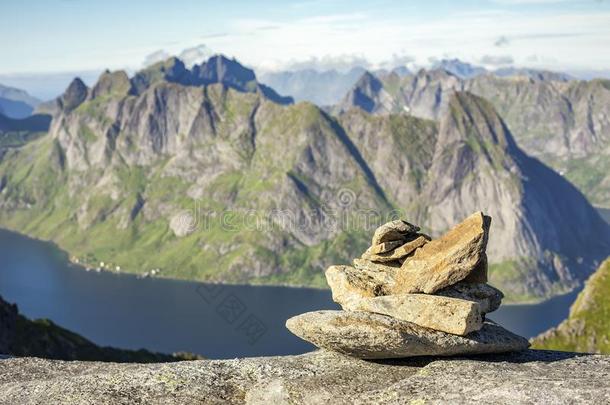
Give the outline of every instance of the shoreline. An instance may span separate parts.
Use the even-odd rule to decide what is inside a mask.
[[[91,272],[100,274],[105,273],[117,276],[127,276],[134,277],[138,279],[155,279],[164,280],[172,282],[180,282],[206,284],[223,285],[241,287],[289,288],[296,289],[322,291],[330,291],[330,288],[326,287],[327,288],[306,285],[256,282],[246,283],[235,283],[224,281],[208,281],[183,278],[170,277],[166,276],[160,271],[155,274],[150,274],[150,272],[141,273],[121,270],[115,271],[110,268],[90,267],[85,264],[78,261],[78,258],[60,246],[52,240],[41,239],[27,234],[22,233],[16,230],[0,226],[0,231],[8,232],[33,241],[51,245],[53,249],[59,253],[71,267],[79,268],[80,271]],[[582,287],[578,286],[567,291],[548,297],[538,299],[522,301],[503,300],[502,306],[526,306],[542,304],[550,300],[567,295]]]

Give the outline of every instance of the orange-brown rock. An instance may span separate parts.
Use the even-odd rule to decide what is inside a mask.
[[[491,219],[480,212],[476,212],[438,239],[432,240],[416,251],[414,255],[405,260],[400,270],[396,275],[395,284],[392,293],[415,293],[420,292],[431,294],[443,288],[454,284],[467,278],[485,259],[484,255],[486,247]]]
[[[413,253],[416,249],[421,247],[429,241],[423,236],[419,236],[413,240],[409,241],[389,252],[377,254],[373,254],[367,250],[362,256],[362,258],[376,262],[389,262],[401,259]]]

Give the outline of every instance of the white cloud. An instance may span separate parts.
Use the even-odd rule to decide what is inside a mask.
[[[423,20],[416,15],[391,19],[382,19],[359,13],[300,19],[288,22],[269,20],[236,20],[227,31],[232,33],[227,36],[210,39],[209,44],[219,51],[225,53],[259,69],[277,69],[294,66],[300,62],[306,65],[333,67],[349,65],[349,59],[374,66],[378,66],[391,59],[398,49],[421,65],[425,65],[430,57],[445,55],[476,63],[486,55],[495,55],[499,45],[511,44],[511,56],[516,65],[524,65],[528,56],[535,54],[548,61],[554,59],[557,63],[546,67],[558,69],[583,67],[603,69],[610,66],[610,53],[605,51],[610,40],[610,13],[605,11],[573,13],[546,13],[542,15],[514,11],[490,10],[485,12],[468,12],[439,16]],[[275,26],[274,30],[268,31],[257,29],[264,26]],[[519,35],[506,35],[512,32]]]
[[[168,59],[171,55],[166,51],[161,49],[149,54],[145,56],[143,63],[142,62],[143,67],[147,67],[152,65],[158,62]]]
[[[209,47],[258,70],[273,70],[304,67],[345,70],[355,65],[371,68],[405,64],[427,66],[431,57],[458,58],[469,63],[479,63],[482,58],[497,55],[500,49],[509,49],[515,66],[531,65],[530,55],[537,55],[537,67],[559,70],[578,69],[610,69],[610,53],[606,51],[610,39],[610,11],[604,10],[532,13],[517,9],[485,9],[481,11],[464,11],[436,15],[423,19],[417,13],[383,17],[361,13],[330,14],[290,20],[268,18],[260,19],[237,19],[227,22],[216,31],[199,35]],[[143,59],[154,48],[125,50],[111,54],[117,61],[114,65],[124,64],[127,52],[134,61]],[[172,54],[178,55],[190,44],[183,42],[148,56],[147,61]],[[194,58],[205,58],[205,47],[200,55],[193,47]]]
[[[199,45],[185,49],[177,57],[184,62],[187,67],[191,67],[195,64],[200,63],[210,58],[214,53],[208,46],[204,44]]]
[[[494,67],[510,65],[514,63],[513,57],[509,55],[484,55],[479,59],[479,63],[483,65],[488,66]]]
[[[172,56],[176,56],[183,61],[186,66],[190,68],[195,64],[203,62],[213,55],[214,53],[206,44],[201,44],[196,46],[187,48],[175,53],[172,53],[166,50],[160,49],[145,56],[142,66],[147,67],[159,62],[167,59]]]
[[[274,66],[268,66],[268,70],[275,70],[279,69],[286,70],[295,70],[312,69],[320,71],[332,70],[343,71],[347,71],[353,67],[358,66],[368,68],[372,65],[370,63],[363,55],[353,54],[345,54],[341,55],[325,55],[321,57],[313,56],[304,60],[293,60],[283,64]]]

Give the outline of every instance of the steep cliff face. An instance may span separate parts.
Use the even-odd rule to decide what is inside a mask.
[[[583,352],[592,352],[610,354],[610,295],[610,259],[607,259],[587,281],[584,288],[580,293],[571,308],[569,317],[555,328],[551,329],[532,340],[533,346],[537,348],[548,348],[556,350],[569,350]]]
[[[354,109],[334,118],[311,104],[279,105],[262,92],[225,84],[241,81],[223,74],[224,82],[200,85],[178,83],[178,78],[195,75],[174,60],[155,68],[173,80],[159,79],[149,69],[131,79],[121,72],[105,72],[92,90],[75,81],[60,99],[48,136],[5,154],[0,163],[0,223],[15,230],[56,241],[86,265],[97,267],[100,261],[140,274],[159,267],[165,276],[232,282],[270,282],[325,285],[322,270],[331,263],[346,263],[367,245],[366,233],[393,213],[426,225],[427,231],[436,234],[481,208],[494,217],[490,249],[496,283],[515,299],[542,297],[570,288],[589,274],[596,259],[610,250],[608,229],[578,192],[548,169],[523,154],[515,145],[509,131],[488,102],[466,93],[449,98],[444,118],[439,123],[402,114],[372,115]],[[135,92],[134,83],[149,83]]]
[[[437,235],[479,208],[493,218],[489,249],[492,266],[492,282],[507,291],[512,299],[531,299],[533,295],[548,295],[574,287],[610,250],[610,237],[608,227],[580,193],[565,180],[535,159],[528,157],[516,144],[508,128],[489,102],[470,93],[458,92],[448,99],[446,110],[439,123],[417,119],[406,115],[369,116],[355,109],[340,115],[340,121],[363,155],[391,201],[426,227],[428,232]]]
[[[496,264],[492,273],[492,282],[509,287],[510,292],[526,295],[529,289],[542,290],[547,294],[576,284],[579,277],[572,269],[578,268],[580,263],[586,262],[590,270],[609,251],[608,227],[580,193],[569,183],[537,160],[527,156],[518,148],[508,128],[488,101],[467,93],[458,93],[448,102],[448,112],[441,120],[438,141],[423,198],[429,213],[429,227],[434,230],[444,229],[478,207],[494,218],[489,244],[489,255]]]
[[[560,75],[540,74],[519,74],[501,77],[496,74],[484,74],[468,79],[463,79],[441,69],[427,71],[423,70],[414,75],[399,79],[386,76],[372,77],[367,80],[377,80],[376,91],[370,95],[366,108],[354,101],[351,95],[362,91],[368,87],[356,85],[336,109],[343,111],[355,106],[374,113],[383,114],[406,111],[415,116],[437,120],[447,111],[449,98],[454,91],[469,91],[490,101],[511,129],[519,146],[529,154],[539,158],[563,174],[576,185],[597,205],[606,206],[610,200],[610,140],[610,86],[607,80],[595,80],[589,81],[567,80]]]

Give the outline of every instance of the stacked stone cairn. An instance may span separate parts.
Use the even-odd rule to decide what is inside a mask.
[[[508,331],[484,317],[499,307],[504,294],[487,283],[487,262],[486,249],[491,219],[478,211],[434,241],[420,232],[420,228],[400,219],[384,224],[375,231],[371,245],[360,258],[354,259],[353,266],[330,266],[325,273],[333,298],[344,309],[309,312],[290,318],[285,325],[291,332],[321,348],[365,359],[399,358],[424,355],[443,356],[507,352],[525,350],[529,345],[527,340]]]

